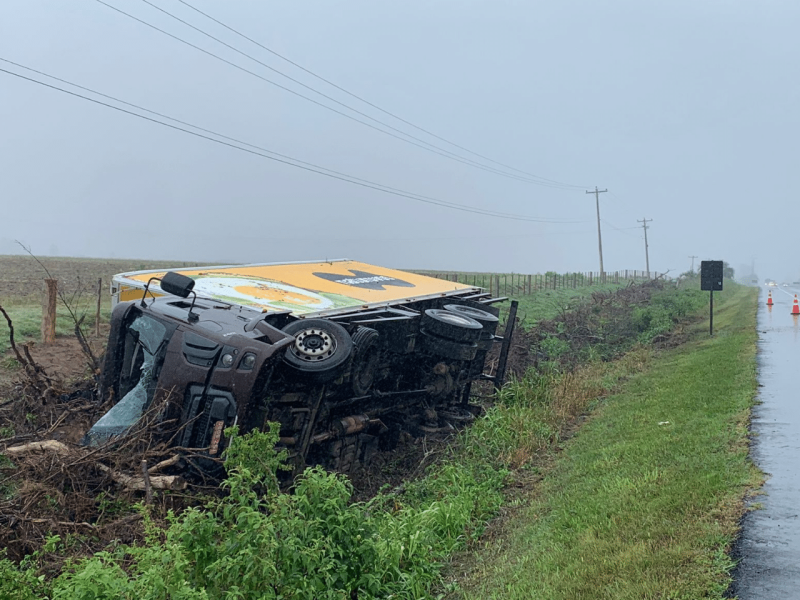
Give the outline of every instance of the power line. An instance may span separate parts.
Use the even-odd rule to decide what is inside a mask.
[[[5,62],[10,63],[90,92],[110,99],[213,135],[224,139],[218,139],[129,110],[41,81],[1,68],[1,72],[127,114],[176,130],[232,148],[284,164],[363,187],[414,200],[443,207],[492,217],[531,222],[548,223],[578,223],[586,221],[546,219],[503,213],[459,204],[410,192],[352,176],[252,145],[241,141],[155,112],[72,83],[29,68],[0,57]],[[253,149],[241,146],[248,146]]]
[[[249,147],[308,166],[321,169],[331,173],[366,183],[372,184],[373,182],[310,163],[267,149],[263,147],[239,140],[170,116],[143,107],[95,90],[46,73],[1,57],[0,61],[4,62],[48,78],[114,101],[131,107],[210,134]],[[394,191],[404,192],[404,190],[381,184],[381,186]],[[422,198],[433,200],[437,200],[420,194],[415,194]]]
[[[123,15],[233,67],[305,100],[389,136],[427,151],[469,166],[512,179],[546,187],[565,189],[563,185],[539,181],[504,172],[492,167],[486,166],[431,144],[375,119],[324,94],[311,89],[322,96],[344,106],[350,110],[377,122],[388,128],[398,131],[401,135],[395,134],[313,99],[224,58],[216,54],[120,9],[102,0],[95,0],[99,3]],[[142,1],[212,39],[297,83],[305,87],[309,87],[220,40],[163,9],[154,5],[147,0]],[[410,139],[401,136],[406,136]]]
[[[620,232],[633,238],[638,238],[638,236],[635,236],[628,232],[628,230],[639,229],[639,226],[637,226],[622,228],[616,226],[605,218],[601,218],[601,222],[607,225],[613,229]]]
[[[184,0],[177,0],[182,4],[237,35],[321,81],[383,113],[430,136],[492,163],[531,177],[547,182],[580,189],[587,186],[569,184],[539,176],[495,160],[467,148],[438,135],[403,118],[383,108],[317,74],[248,36],[197,8]]]

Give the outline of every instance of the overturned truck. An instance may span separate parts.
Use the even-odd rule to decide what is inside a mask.
[[[498,338],[498,300],[479,288],[421,275],[345,260],[323,262],[215,267],[158,272],[144,271],[117,275],[112,282],[113,307],[108,345],[100,383],[100,394],[114,405],[86,434],[85,444],[102,444],[131,430],[148,411],[156,410],[166,441],[177,447],[198,449],[210,458],[218,458],[225,444],[224,429],[237,423],[241,431],[264,427],[267,422],[280,422],[280,444],[286,447],[297,468],[314,463],[345,473],[381,448],[391,448],[404,431],[416,437],[447,430],[472,419],[469,403],[470,387],[475,380],[495,378],[484,373],[486,357]]]

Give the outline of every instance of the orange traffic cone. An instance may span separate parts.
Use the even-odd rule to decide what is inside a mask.
[[[795,294],[791,314],[796,315],[800,315],[800,305],[798,305],[798,301],[797,294]]]
[[[771,294],[771,291],[768,292],[767,306],[773,306],[773,302]]]

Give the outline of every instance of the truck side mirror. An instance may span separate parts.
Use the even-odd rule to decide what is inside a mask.
[[[195,281],[187,276],[174,272],[167,272],[161,279],[160,287],[163,291],[182,298],[187,298],[192,291],[195,285]]]
[[[141,303],[142,308],[146,308],[145,300],[150,284],[154,280],[159,280],[160,284],[161,290],[169,294],[183,298],[187,298],[190,294],[194,294],[193,299],[188,311],[188,321],[193,322],[198,321],[199,317],[193,310],[197,296],[193,290],[195,283],[193,279],[175,272],[167,272],[162,278],[154,277],[150,278],[145,288]]]

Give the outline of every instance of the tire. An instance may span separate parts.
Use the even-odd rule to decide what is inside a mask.
[[[465,306],[477,309],[495,316],[495,317],[499,317],[500,313],[499,307],[473,300],[460,299],[456,298],[452,298],[447,300],[449,304],[461,306]]]
[[[427,352],[436,356],[454,360],[472,361],[475,357],[478,350],[478,346],[476,342],[467,343],[459,342],[443,338],[432,333],[426,330],[422,329],[420,338],[422,349]]]
[[[483,330],[480,339],[491,339],[497,328],[499,323],[498,317],[484,310],[470,306],[454,304],[446,304],[443,309],[474,319],[483,325]]]
[[[368,394],[375,380],[379,361],[378,332],[370,328],[364,327],[359,327],[352,337],[355,348],[350,378],[353,392],[357,396],[364,396]]]
[[[300,319],[285,326],[281,331],[295,337],[295,342],[285,350],[284,362],[295,371],[309,377],[316,382],[326,382],[337,378],[343,371],[353,351],[353,341],[345,329],[337,323],[323,319]]]
[[[420,324],[420,329],[441,338],[457,342],[469,344],[475,342],[480,338],[483,328],[481,323],[472,318],[443,309],[427,309],[422,316]]]

